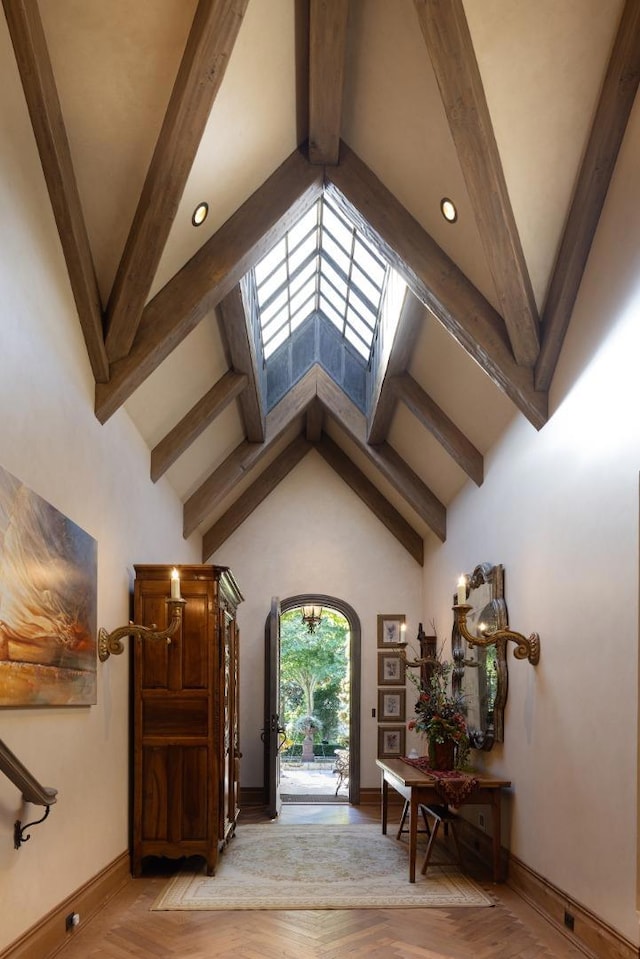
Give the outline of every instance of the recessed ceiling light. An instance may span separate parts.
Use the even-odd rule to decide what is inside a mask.
[[[192,216],[192,224],[197,227],[203,223],[207,217],[209,208],[207,202],[201,202],[196,207]]]
[[[453,201],[446,197],[444,197],[440,203],[440,208],[443,216],[448,222],[453,223],[457,221],[457,210]]]

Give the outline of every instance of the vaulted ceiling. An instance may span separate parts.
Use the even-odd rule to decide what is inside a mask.
[[[483,483],[484,458],[515,416],[541,430],[549,415],[548,394],[640,76],[640,4],[633,0],[169,0],[2,0],[96,385],[96,415],[103,424],[124,406],[149,447],[150,476],[170,482],[184,504],[184,536],[201,531],[205,562],[310,450],[322,456],[420,563],[425,537],[446,538],[446,508],[465,482]],[[380,249],[408,286],[396,333],[389,335],[370,374],[370,407],[363,414],[322,366],[315,363],[269,412],[261,388],[261,358],[241,280],[324,191]],[[456,202],[457,222],[447,223],[439,210],[443,196]],[[193,210],[203,200],[210,206],[204,225],[192,225]]]

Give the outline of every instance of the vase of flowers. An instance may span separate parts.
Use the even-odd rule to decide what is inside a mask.
[[[438,657],[427,664],[426,678],[416,678],[409,672],[409,678],[418,688],[418,698],[415,705],[416,718],[408,722],[408,728],[413,729],[422,734],[427,741],[430,765],[436,770],[461,768],[467,763],[470,746],[468,734],[463,695],[450,691],[450,678],[453,664]]]

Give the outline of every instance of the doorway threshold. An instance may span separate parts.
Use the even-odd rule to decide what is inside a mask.
[[[302,794],[289,794],[281,793],[280,798],[283,804],[348,804],[349,801],[347,796],[324,795]]]

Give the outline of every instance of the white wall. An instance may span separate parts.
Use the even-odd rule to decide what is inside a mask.
[[[514,855],[636,942],[638,664],[638,474],[640,466],[640,375],[640,177],[640,104],[636,103],[592,251],[552,389],[552,418],[539,433],[519,418],[486,460],[486,480],[479,490],[468,485],[448,512],[448,542],[430,552],[425,567],[425,620],[434,615],[441,624],[451,624],[450,597],[459,574],[484,561],[505,565],[505,590],[511,626],[527,635],[535,629],[541,636],[541,662],[536,668],[509,655],[509,696],[505,719],[505,744],[486,755],[489,767],[513,781],[508,842]]]
[[[149,453],[124,412],[102,427],[93,415],[94,385],[4,19],[0,20],[0,464],[75,522],[98,541],[98,623],[111,629],[128,621],[133,562],[199,562],[199,543],[182,541],[182,508],[166,482],[153,486],[149,479]],[[128,845],[128,689],[127,656],[98,665],[98,705],[89,708],[2,708],[0,736],[43,784],[60,790],[47,822],[33,829],[32,838],[17,851],[13,847],[13,822],[41,818],[42,807],[24,806],[19,793],[5,777],[0,775],[0,951],[64,898],[124,852]]]
[[[377,708],[377,613],[405,613],[408,639],[416,637],[422,602],[421,567],[316,452],[311,452],[211,559],[214,563],[231,566],[245,599],[238,611],[240,634],[242,786],[262,786],[263,758],[260,731],[263,725],[264,629],[273,595],[282,599],[303,593],[318,593],[338,597],[353,607],[360,618],[362,630],[361,786],[378,787],[380,775],[374,762],[377,754],[377,719],[371,717],[371,708]]]

